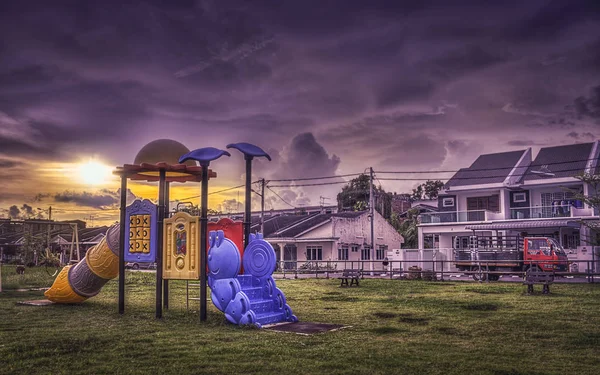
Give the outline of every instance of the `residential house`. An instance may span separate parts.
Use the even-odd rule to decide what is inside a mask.
[[[370,219],[368,211],[334,213],[320,212],[302,216],[296,215],[280,215],[266,220],[264,224],[264,238],[272,244],[276,252],[278,262],[283,261],[283,268],[292,269],[306,265],[310,267],[318,264],[339,269],[354,267],[361,267],[367,270],[373,265],[373,269],[384,269],[382,264],[388,250],[400,248],[403,238],[379,213],[375,212],[374,231],[374,248],[371,252]],[[258,231],[261,226],[257,223],[251,227],[252,232]],[[364,262],[362,265],[353,262]]]
[[[477,158],[470,167],[461,169],[448,181],[438,198],[438,213],[421,213],[419,228],[419,249],[435,249],[427,253],[439,259],[453,259],[452,250],[458,248],[469,248],[469,237],[474,234],[499,238],[521,235],[553,237],[560,241],[572,260],[595,260],[597,256],[590,244],[592,234],[585,222],[598,221],[598,211],[576,199],[576,193],[591,194],[592,187],[575,177],[583,173],[597,174],[600,150],[599,141],[591,143],[577,144],[542,148],[533,160],[531,147],[525,150],[482,155]],[[581,263],[578,269],[585,270],[588,264]]]

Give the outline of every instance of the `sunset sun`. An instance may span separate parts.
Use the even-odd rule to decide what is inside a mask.
[[[77,179],[83,183],[93,185],[97,185],[105,183],[110,180],[112,168],[99,162],[95,160],[87,160],[89,161],[79,164],[76,170],[77,174]]]

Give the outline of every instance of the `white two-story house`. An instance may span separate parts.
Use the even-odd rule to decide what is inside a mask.
[[[560,241],[572,260],[596,261],[598,255],[591,246],[596,240],[585,222],[599,220],[598,211],[575,198],[577,194],[594,195],[593,187],[574,177],[583,173],[594,174],[599,173],[600,144],[597,142],[542,148],[533,160],[531,148],[519,151],[480,155],[469,168],[460,169],[446,184],[438,199],[439,212],[420,215],[419,234],[419,249],[438,249],[439,259],[452,259],[454,248],[469,248],[469,236],[476,235],[503,238],[519,235],[535,235],[553,237]],[[579,264],[579,270],[586,270],[589,264],[585,262]]]

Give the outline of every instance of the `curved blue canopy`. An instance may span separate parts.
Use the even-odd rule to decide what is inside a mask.
[[[231,156],[229,152],[219,149],[212,147],[206,147],[193,150],[179,158],[179,163],[183,163],[188,160],[195,160],[203,164],[208,165],[212,161],[217,159],[224,155]]]
[[[227,145],[227,148],[234,148],[242,152],[245,156],[256,157],[266,157],[270,162],[272,158],[263,150],[259,147],[255,145],[247,143],[241,142],[243,143],[235,143]]]

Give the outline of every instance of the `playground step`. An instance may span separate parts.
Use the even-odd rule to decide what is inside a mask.
[[[274,303],[272,299],[266,300],[262,299],[260,300],[251,300],[251,308],[249,308],[255,312],[255,314],[257,314],[268,313],[273,311],[274,309]]]
[[[262,299],[263,289],[260,287],[254,287],[248,288],[242,287],[242,291],[246,294],[251,301],[254,300],[258,300]]]
[[[247,287],[253,287],[252,283],[253,277],[252,275],[238,275],[237,278],[242,288]]]
[[[256,322],[261,324],[262,325],[271,324],[280,322],[285,321],[285,314],[282,312],[275,313],[271,312],[266,313],[256,314]]]

